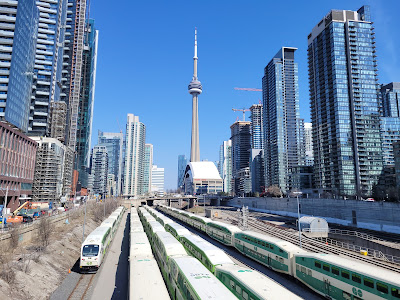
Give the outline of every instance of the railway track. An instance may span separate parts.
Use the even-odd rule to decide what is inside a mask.
[[[365,256],[340,248],[330,245],[328,245],[316,240],[302,236],[302,247],[307,250],[313,252],[318,253],[322,253],[340,255],[345,256],[378,266],[396,272],[400,272],[400,266],[389,264],[383,261],[377,260],[371,257]],[[289,231],[281,229],[276,226],[273,226],[266,223],[258,220],[252,217],[250,217],[247,224],[254,228],[273,236],[289,242],[298,246],[299,246],[299,240],[297,234]],[[224,213],[233,217],[236,219],[238,218],[238,213],[231,211],[224,211]]]
[[[70,300],[82,300],[84,299],[89,288],[95,275],[96,274],[82,274],[73,290],[67,299]]]

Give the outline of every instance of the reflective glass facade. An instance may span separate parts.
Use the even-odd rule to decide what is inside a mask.
[[[382,115],[385,117],[400,117],[400,82],[393,82],[386,85],[382,85],[381,88],[381,95]]]
[[[393,143],[400,141],[400,118],[396,117],[381,117],[381,127],[383,158],[383,162],[384,166],[394,166],[394,162]]]
[[[36,37],[31,31],[35,32],[38,24],[39,14],[36,6],[36,2],[32,0],[25,0],[27,1],[10,2],[0,4],[2,15],[0,22],[0,44],[1,48],[0,53],[0,117],[21,129],[23,132],[27,132],[32,88],[33,70],[35,53]]]
[[[301,139],[304,128],[302,126],[303,122],[300,118],[299,113],[298,70],[298,66],[294,59],[294,52],[298,49],[294,48],[282,47],[264,69],[264,76],[262,80],[263,100],[264,140],[264,146],[265,176],[266,187],[276,185],[280,187],[283,193],[287,193],[291,188],[289,172],[295,167],[301,165],[304,158],[304,147]]]
[[[219,159],[219,173],[223,181],[223,192],[231,194],[232,192],[232,142],[233,141],[229,140],[228,141],[224,141],[222,145],[220,146]]]
[[[94,20],[90,19],[87,24],[87,34],[85,42],[85,47],[83,53],[81,88],[79,103],[76,147],[76,156],[75,163],[79,172],[79,180],[84,187],[87,187],[87,183],[88,173],[85,171],[89,163],[90,150],[91,146],[92,123],[94,103],[97,56],[98,32],[94,26]],[[112,169],[116,180],[120,179],[120,174],[116,173],[114,164],[110,169]],[[117,184],[117,194],[120,190],[120,184]],[[115,163],[110,161],[110,165]],[[121,138],[122,140],[122,134],[120,134]]]
[[[38,28],[34,71],[36,76],[33,86],[29,122],[29,135],[34,136],[50,136],[50,103],[53,101],[60,101],[61,73],[62,67],[62,46],[64,39],[64,35],[66,15],[67,0],[41,0],[36,3],[40,13]]]
[[[231,125],[231,132],[232,154],[232,165],[233,187],[233,191],[235,195],[243,195],[243,193],[247,193],[251,192],[251,183],[249,163],[251,144],[251,133],[250,128],[251,122],[243,121],[238,121]]]
[[[250,107],[251,117],[250,115],[251,123],[252,147],[252,149],[263,149],[263,132],[262,128],[263,124],[263,109],[262,104],[255,104]]]
[[[144,168],[143,175],[143,194],[145,194],[151,191],[151,190],[152,176],[151,178],[153,163],[153,145],[151,144],[145,144]]]
[[[185,170],[188,162],[185,156],[186,155],[179,155],[178,158],[178,175],[177,184],[177,188],[182,188],[183,186],[183,182]]]
[[[103,146],[107,149],[108,157],[108,174],[113,174],[116,182],[116,194],[119,195],[121,191],[122,170],[123,156],[122,158],[123,152],[122,154],[123,148],[123,133],[114,133],[104,132],[98,131],[98,145]],[[82,163],[81,167],[82,171],[86,166]],[[82,178],[80,173],[80,177],[78,178]],[[84,161],[81,162],[84,163]]]
[[[316,187],[334,194],[346,196],[367,196],[371,195],[373,185],[377,183],[382,170],[382,147],[379,129],[379,105],[377,89],[377,67],[373,25],[370,21],[369,7],[362,7],[358,12],[333,10],[314,28],[308,37],[308,57],[310,92],[314,158],[314,171]]]

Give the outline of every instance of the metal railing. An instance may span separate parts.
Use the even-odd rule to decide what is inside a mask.
[[[378,250],[373,249],[352,244],[335,240],[329,238],[317,237],[319,238],[314,238],[326,244],[327,244],[345,249],[351,251],[359,253],[365,253],[369,256],[400,265],[400,257],[396,257],[396,256],[385,254],[382,252]]]

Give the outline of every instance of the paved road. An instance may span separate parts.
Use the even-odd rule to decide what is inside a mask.
[[[89,288],[88,295],[85,299],[91,299],[95,300],[102,299],[127,299],[128,291],[128,269],[129,265],[128,261],[129,251],[129,218],[127,218],[128,213],[125,213],[108,252],[106,259],[100,269],[91,287]]]

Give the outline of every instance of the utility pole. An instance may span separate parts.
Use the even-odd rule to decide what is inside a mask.
[[[86,199],[85,204],[85,210],[84,217],[83,230],[82,245],[84,241],[85,229],[86,215],[87,203],[88,199]],[[90,197],[90,194],[89,195]]]
[[[5,203],[2,213],[2,229],[4,229],[5,218],[5,214],[7,207],[8,190],[8,185],[6,189],[5,199]]]

